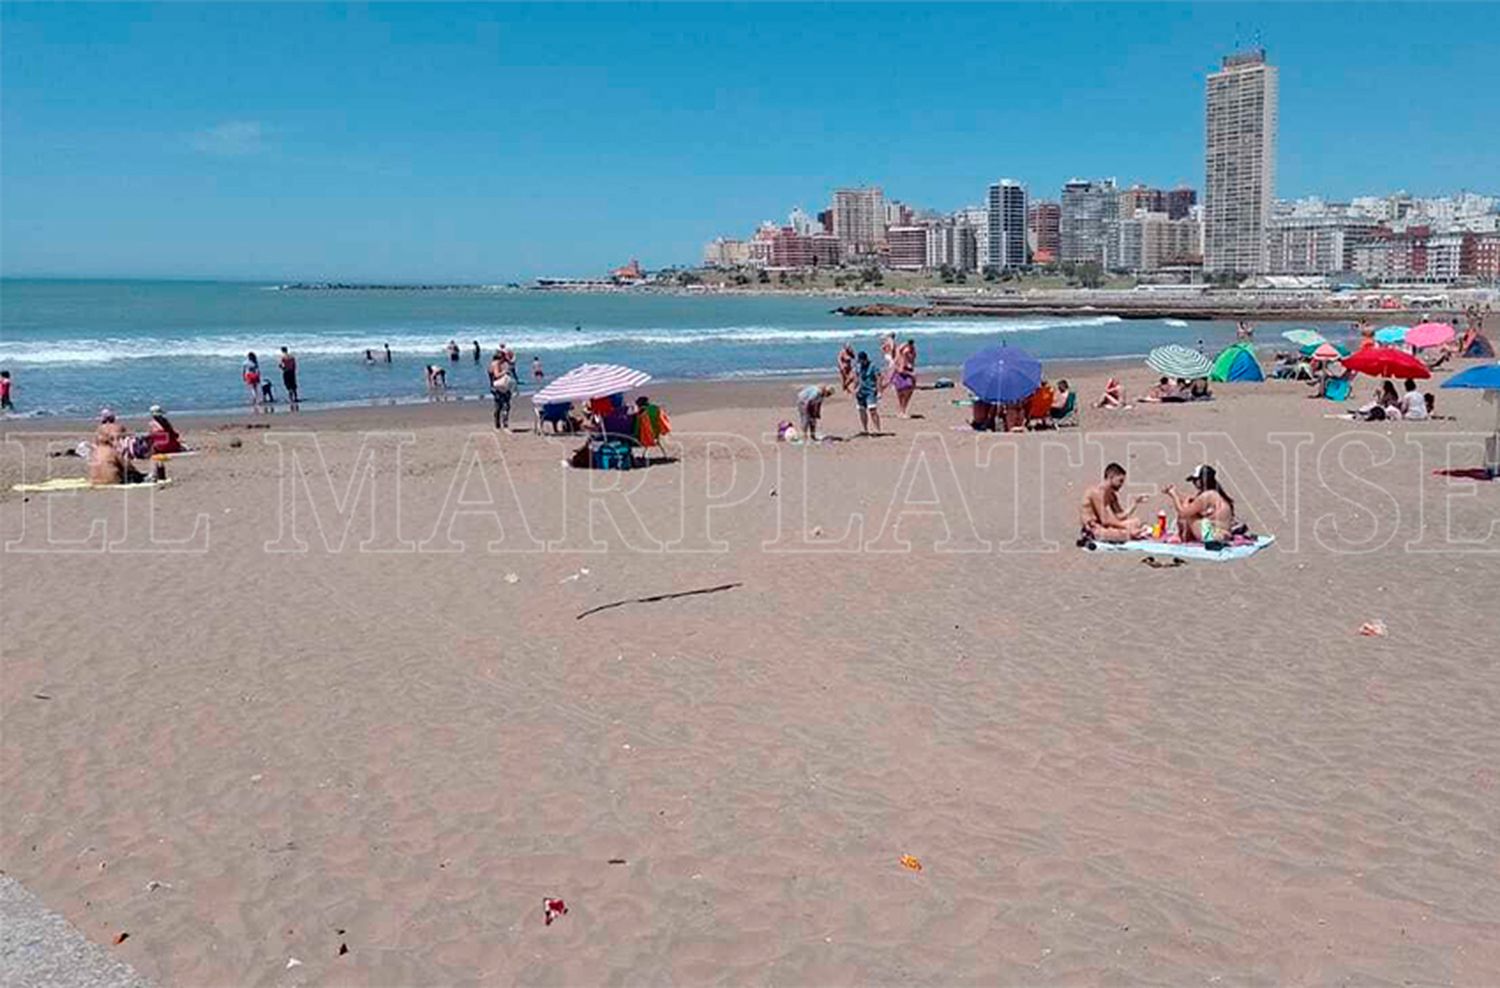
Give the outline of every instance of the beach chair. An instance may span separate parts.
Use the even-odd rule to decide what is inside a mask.
[[[1061,409],[1052,409],[1050,413],[1053,427],[1075,426],[1079,425],[1077,391],[1070,390],[1064,404]]]

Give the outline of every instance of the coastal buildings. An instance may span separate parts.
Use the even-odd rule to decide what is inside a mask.
[[[1060,230],[1061,208],[1059,203],[1046,200],[1035,200],[1028,209],[1028,244],[1032,252],[1034,262],[1038,264],[1049,264],[1057,261],[1060,251]]]
[[[750,260],[750,251],[747,242],[743,240],[718,237],[704,247],[703,263],[705,267],[727,269],[747,265]]]
[[[1197,193],[1195,189],[1185,186],[1178,186],[1166,192],[1166,211],[1170,219],[1183,219],[1189,217],[1197,203]]]
[[[1319,216],[1286,216],[1273,219],[1268,230],[1267,271],[1274,274],[1325,275],[1352,271],[1353,247],[1374,239],[1384,229],[1376,220],[1330,214]]]
[[[835,191],[833,205],[833,233],[843,245],[846,257],[856,257],[875,254],[884,243],[885,223],[885,208],[883,192],[879,186],[867,187],[843,188]]]
[[[988,192],[986,225],[988,233],[987,252],[984,258],[984,267],[989,270],[1004,271],[1019,269],[1027,264],[1027,234],[1026,230],[1027,196],[1024,186],[1009,179],[1003,179],[989,186]]]
[[[889,267],[896,270],[906,270],[917,271],[928,267],[928,227],[912,225],[890,226],[886,231],[886,238],[889,248]]]
[[[1267,269],[1267,232],[1274,192],[1277,115],[1277,70],[1267,63],[1263,49],[1224,57],[1220,71],[1208,76],[1206,91],[1204,268],[1209,273],[1257,273]]]
[[[1137,210],[1133,216],[1119,219],[1116,225],[1114,243],[1105,251],[1112,268],[1136,272],[1154,272],[1164,268],[1201,263],[1200,225],[1191,217],[1172,219],[1166,211],[1152,212]]]
[[[1093,262],[1105,267],[1109,242],[1115,237],[1115,227],[1119,214],[1119,195],[1114,179],[1095,181],[1075,179],[1063,185],[1059,213],[1059,261],[1071,264]]]

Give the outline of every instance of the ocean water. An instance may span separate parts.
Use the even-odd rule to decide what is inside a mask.
[[[177,412],[238,409],[246,401],[238,370],[246,352],[254,350],[282,398],[273,355],[285,344],[298,358],[302,397],[309,406],[423,399],[426,363],[447,366],[450,391],[486,394],[484,363],[474,364],[469,349],[477,338],[486,356],[502,341],[517,352],[527,385],[533,356],[540,356],[549,378],[583,362],[625,363],[667,381],[831,371],[838,348],[846,340],[874,354],[884,332],[917,339],[921,366],[955,366],[976,349],[1005,340],[1042,359],[1134,356],[1167,341],[1214,348],[1234,338],[1232,323],[1033,316],[1013,319],[854,319],[831,314],[833,306],[861,300],[772,296],[684,296],[649,294],[572,294],[500,289],[295,291],[251,283],[0,279],[0,367],[11,372],[19,415],[91,415],[103,404],[134,414],[157,402]],[[362,351],[390,344],[394,363],[365,366]],[[459,364],[450,364],[441,350],[453,338],[465,349]]]

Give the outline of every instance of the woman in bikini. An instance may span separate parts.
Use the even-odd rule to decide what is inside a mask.
[[[908,405],[916,384],[915,370],[916,358],[915,340],[909,339],[895,349],[889,382],[896,392],[898,403],[898,413],[901,418],[908,418]]]
[[[1178,492],[1175,485],[1167,485],[1163,490],[1172,500],[1177,512],[1177,533],[1183,542],[1227,542],[1236,526],[1234,501],[1218,482],[1215,469],[1207,465],[1201,465],[1186,479],[1195,486],[1195,494],[1185,495]]]

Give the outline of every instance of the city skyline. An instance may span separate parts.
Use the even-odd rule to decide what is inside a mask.
[[[901,53],[961,37],[994,7],[763,8],[633,8],[166,8],[3,7],[5,86],[0,101],[0,272],[7,275],[194,276],[496,281],[603,271],[637,255],[650,267],[695,263],[706,240],[801,206],[815,215],[841,186],[879,185],[893,198],[946,212],[983,202],[988,185],[1009,175],[1035,200],[1055,198],[1072,177],[1203,189],[1203,83],[1225,53],[1260,42],[1281,72],[1276,197],[1336,201],[1405,189],[1420,195],[1500,191],[1480,184],[1500,170],[1500,137],[1480,123],[1494,115],[1471,71],[1500,57],[1485,5],[1375,6],[1353,23],[1340,6],[1223,6],[1000,7],[1029,40],[1003,65],[959,58],[943,73],[900,61]],[[1405,25],[1419,10],[1425,29],[1443,36],[1441,57],[1413,49]],[[1413,102],[1402,74],[1420,63],[1424,87],[1443,98]],[[980,97],[998,87],[1018,94],[1001,108]]]

